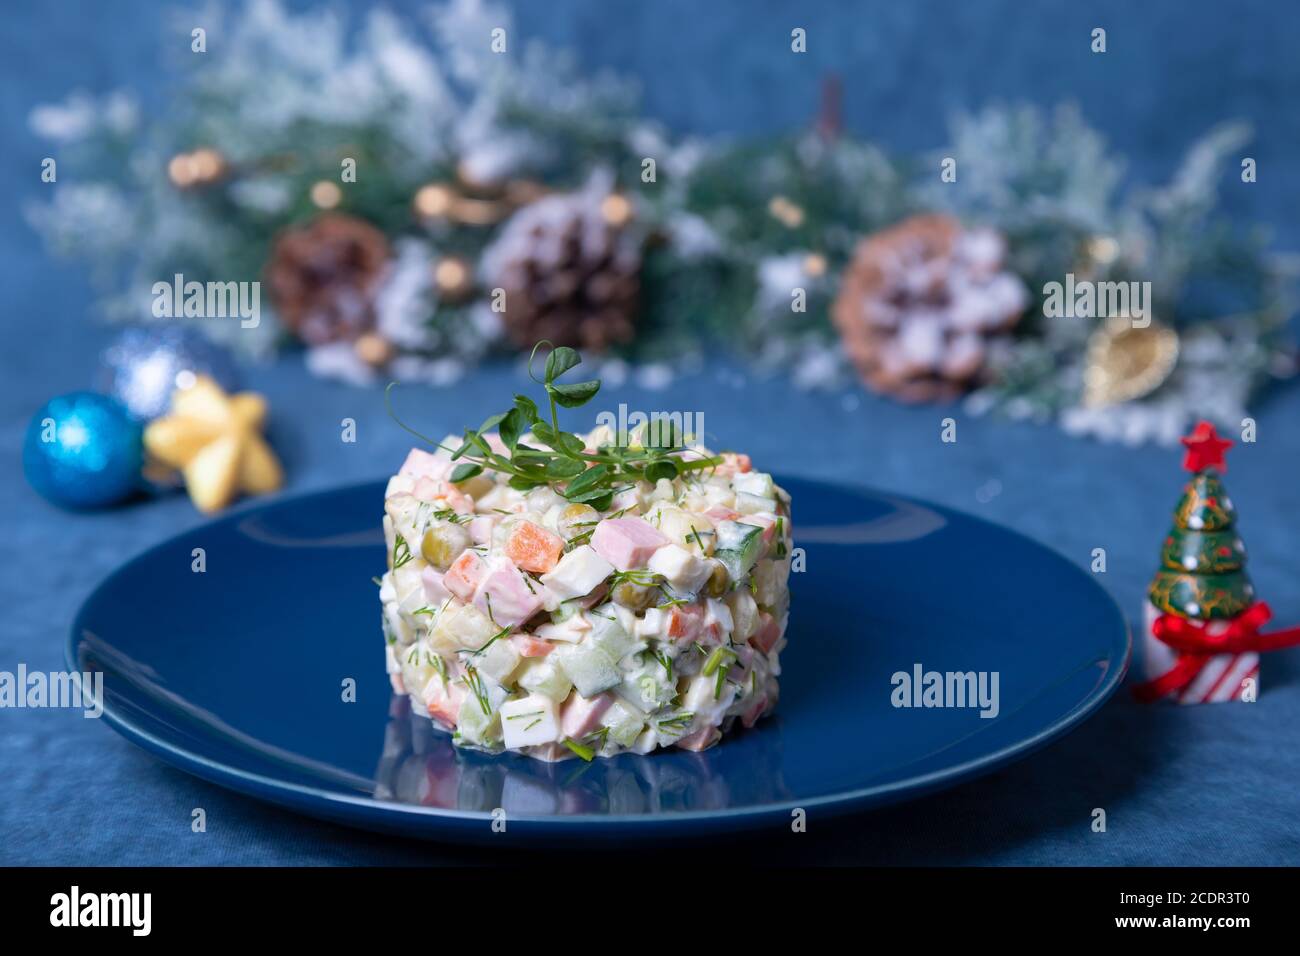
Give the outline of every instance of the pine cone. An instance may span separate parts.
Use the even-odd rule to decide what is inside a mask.
[[[983,228],[965,230],[955,219],[941,215],[920,215],[861,240],[846,270],[831,314],[846,351],[869,388],[908,401],[951,400],[986,378],[988,353],[1006,340],[1006,333],[1018,322],[1030,298],[1017,276],[1003,270],[1006,243],[998,232]]]
[[[632,340],[640,289],[641,245],[628,227],[631,215],[627,200],[596,179],[587,188],[570,194],[546,196],[527,205],[513,215],[494,244],[484,253],[482,265],[483,285],[505,290],[504,319],[507,333],[516,346],[527,347],[540,340],[598,351]]]
[[[365,222],[349,215],[333,213],[319,216],[306,225],[284,231],[275,240],[266,270],[270,293],[283,324],[309,346],[336,341],[351,341],[374,325],[373,295],[389,258],[388,244],[382,232]]]

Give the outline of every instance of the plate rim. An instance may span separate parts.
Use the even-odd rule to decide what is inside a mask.
[[[667,814],[511,814],[510,824],[531,832],[594,827],[640,833],[668,828],[690,829],[713,823],[734,830],[760,827],[774,817],[788,818],[793,809],[829,810],[837,816],[918,797],[977,778],[1031,754],[1076,729],[1110,699],[1128,673],[1134,648],[1129,618],[1108,590],[1054,547],[1017,530],[963,510],[868,486],[784,473],[780,477],[867,494],[880,499],[903,501],[993,528],[1053,554],[1104,597],[1122,625],[1122,654],[1109,656],[1107,661],[1117,661],[1097,687],[1071,710],[1036,733],[983,756],[950,767],[892,782],[819,796],[730,809],[678,811]],[[419,823],[422,837],[430,824],[445,824],[459,830],[494,821],[491,812],[420,806],[379,800],[372,796],[352,795],[279,779],[196,754],[137,725],[104,701],[102,716],[124,738],[179,769],[233,791],[310,815],[364,828],[367,823],[388,825],[385,829],[401,829],[400,822]],[[70,672],[81,673],[78,652],[86,609],[122,572],[205,526],[235,522],[248,513],[279,505],[382,485],[385,479],[369,479],[320,489],[262,497],[246,501],[217,518],[177,532],[121,563],[100,580],[78,607],[63,651]],[[351,807],[369,818],[362,823],[342,813]],[[1111,651],[1119,650],[1119,643],[1111,639]]]

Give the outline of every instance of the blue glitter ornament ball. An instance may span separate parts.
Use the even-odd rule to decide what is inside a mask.
[[[168,412],[174,389],[199,374],[210,376],[227,392],[237,391],[241,385],[235,364],[228,351],[212,342],[198,330],[188,326],[160,324],[126,329],[101,355],[101,377],[105,391],[120,401],[140,421],[149,421]]]
[[[24,474],[33,488],[53,503],[73,509],[99,508],[120,502],[139,487],[143,457],[142,428],[122,404],[112,397],[80,390],[54,398],[37,412],[28,426],[23,451]]]

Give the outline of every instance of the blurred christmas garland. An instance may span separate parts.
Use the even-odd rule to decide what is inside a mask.
[[[543,338],[648,361],[671,361],[722,344],[811,386],[839,382],[851,362],[870,387],[909,400],[965,398],[968,409],[1059,421],[1069,430],[1131,441],[1175,441],[1193,418],[1238,424],[1251,394],[1265,379],[1295,371],[1281,332],[1290,312],[1290,270],[1267,253],[1260,237],[1233,231],[1216,216],[1216,186],[1236,163],[1248,132],[1238,125],[1220,126],[1195,145],[1168,187],[1120,190],[1121,164],[1073,109],[993,108],[955,121],[952,142],[934,156],[902,161],[842,132],[833,81],[813,129],[779,141],[744,144],[676,140],[636,114],[633,92],[616,78],[579,79],[564,56],[535,45],[518,48],[507,12],[477,0],[454,0],[428,12],[429,43],[390,13],[372,12],[354,41],[334,13],[289,14],[273,0],[253,0],[229,21],[214,10],[177,19],[185,34],[202,22],[211,52],[194,57],[194,75],[161,121],[142,128],[139,108],[128,94],[80,95],[33,111],[33,129],[57,143],[60,174],[53,200],[27,213],[53,249],[92,261],[107,290],[105,310],[114,320],[148,320],[154,283],[163,280],[263,281],[279,319],[244,329],[239,322],[202,320],[204,328],[245,353],[266,354],[292,336],[305,344],[311,370],[361,383],[390,377],[446,384],[488,353]],[[1151,281],[1156,321],[1146,330],[1045,316],[1038,289],[1067,275],[1105,281]],[[942,158],[959,158],[960,183],[939,181]]]

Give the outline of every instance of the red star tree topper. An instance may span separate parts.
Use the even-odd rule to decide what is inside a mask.
[[[1209,422],[1202,420],[1195,427],[1191,435],[1180,440],[1187,450],[1183,463],[1184,468],[1195,473],[1212,467],[1221,472],[1226,472],[1227,465],[1223,454],[1234,442],[1219,437],[1213,425]]]

